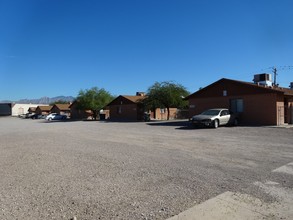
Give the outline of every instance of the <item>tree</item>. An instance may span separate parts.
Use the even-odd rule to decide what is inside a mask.
[[[184,86],[171,82],[166,81],[164,82],[156,82],[148,89],[147,93],[147,97],[145,101],[146,106],[152,109],[159,108],[163,108],[161,107],[167,108],[167,120],[169,120],[170,116],[170,108],[174,107],[179,108],[183,108],[187,106],[187,102],[183,100],[183,97],[185,97],[190,94],[189,93]]]
[[[93,88],[86,90],[80,90],[76,100],[78,104],[78,108],[84,110],[91,110],[93,113],[93,117],[95,121],[97,118],[98,112],[102,109],[109,103],[113,100],[113,96],[108,92],[104,89],[98,89],[97,87],[93,87]]]
[[[56,104],[70,104],[70,102],[68,101],[62,100],[58,100],[49,104],[50,106],[54,106]]]

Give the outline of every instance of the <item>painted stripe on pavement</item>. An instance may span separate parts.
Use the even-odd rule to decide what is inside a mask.
[[[293,175],[293,162],[291,163],[289,163],[272,171],[273,172],[285,173],[288,174]]]
[[[268,206],[258,199],[252,196],[245,194],[235,193],[228,191],[226,192],[206,201],[191,208],[179,214],[168,219],[169,220],[236,220],[250,220],[267,219],[272,214],[267,210],[271,210]]]

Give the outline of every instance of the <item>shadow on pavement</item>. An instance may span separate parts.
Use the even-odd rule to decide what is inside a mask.
[[[148,122],[145,124],[152,126],[166,126],[177,127],[174,129],[188,130],[197,129],[195,128],[194,128],[190,122],[185,120],[184,121],[180,120],[182,121],[161,121],[157,122],[159,121]]]

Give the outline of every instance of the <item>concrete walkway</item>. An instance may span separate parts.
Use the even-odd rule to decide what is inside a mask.
[[[251,195],[232,192],[228,191],[193,207],[179,214],[168,219],[169,220],[245,220],[253,220],[264,219],[268,220],[279,219],[293,219],[293,188],[283,187],[280,183],[268,180],[265,182],[254,182],[253,185],[257,186],[263,194],[267,194],[276,199],[275,202],[267,203]],[[291,162],[271,171],[273,174],[280,173],[288,177],[293,175],[293,162]]]
[[[293,204],[292,202],[293,196],[292,192],[287,195],[283,193],[289,193],[285,190],[275,189],[274,192],[280,196],[285,196],[288,198],[284,198],[280,201],[272,203],[265,203],[261,201],[261,200],[250,195],[230,192],[228,191],[224,193],[205,202],[195,206],[179,214],[168,219],[169,220],[236,220],[254,220],[265,219],[269,220],[278,219],[293,219],[293,211],[291,208]],[[273,186],[268,186],[268,184],[254,183],[266,190],[271,190]]]

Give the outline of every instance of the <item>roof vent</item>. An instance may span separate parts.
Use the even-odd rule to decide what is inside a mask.
[[[293,82],[291,82],[290,85],[290,89],[293,90]]]
[[[254,75],[254,79],[253,80],[255,84],[260,85],[268,86],[272,86],[272,78],[271,74],[263,73],[262,74],[258,74]]]

